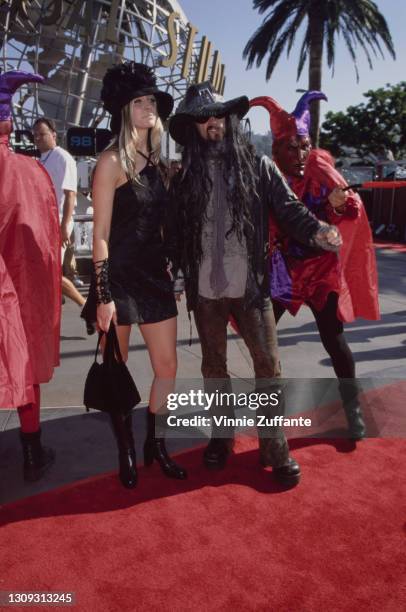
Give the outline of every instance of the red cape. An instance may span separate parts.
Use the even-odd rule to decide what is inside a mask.
[[[32,385],[47,382],[51,379],[54,366],[59,365],[59,346],[61,297],[60,228],[55,193],[50,177],[39,163],[31,158],[13,153],[8,147],[8,136],[0,132],[0,369],[0,408],[16,407],[33,401]]]
[[[331,257],[330,253],[298,263],[298,267],[294,272],[298,279],[302,280],[308,291],[310,277],[314,286],[312,290],[319,301],[316,307],[323,307],[319,299],[326,299],[329,288],[325,284],[331,284],[331,290],[335,290],[334,285],[339,286],[338,317],[344,322],[350,322],[359,317],[376,321],[380,318],[378,298],[378,283],[375,254],[370,227],[362,201],[358,194],[350,191],[346,211],[342,216],[336,215],[328,204],[327,213],[330,222],[338,226],[344,242],[339,254],[339,265],[336,273],[331,267],[331,279],[327,279],[326,273],[320,265],[320,259]],[[303,179],[296,180],[290,185],[300,200],[308,193],[318,197],[323,186],[331,191],[337,186],[342,187],[347,185],[346,181],[334,167],[334,159],[328,152],[320,149],[313,149],[310,154],[307,162]]]

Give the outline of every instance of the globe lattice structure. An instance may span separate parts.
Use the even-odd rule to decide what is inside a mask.
[[[101,81],[108,67],[124,59],[134,60],[154,67],[157,77],[158,86],[172,95],[176,101],[182,97],[188,85],[195,81],[202,39],[193,43],[190,58],[189,72],[186,78],[182,74],[182,61],[187,47],[189,30],[187,18],[176,0],[0,0],[0,68],[4,71],[18,69],[40,73],[47,80],[39,86],[29,85],[21,87],[13,98],[13,118],[15,129],[22,130],[31,128],[36,117],[44,115],[55,120],[59,134],[65,134],[67,129],[72,126],[93,127],[107,123],[100,99]],[[172,52],[168,30],[168,17],[174,12],[178,13],[173,26],[176,33],[177,59],[171,66],[165,66],[165,61]]]

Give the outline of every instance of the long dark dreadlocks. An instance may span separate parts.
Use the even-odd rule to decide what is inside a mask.
[[[187,255],[186,259],[197,263],[201,262],[202,254],[201,235],[212,185],[208,170],[207,157],[210,151],[217,147],[224,158],[224,176],[228,185],[227,198],[232,221],[230,232],[236,232],[238,239],[242,242],[243,234],[247,240],[247,245],[251,244],[253,234],[252,209],[256,193],[256,165],[253,149],[242,132],[238,118],[233,115],[226,117],[226,130],[224,140],[220,143],[207,143],[200,138],[195,126],[191,126],[191,132],[188,144],[184,149],[182,161],[182,170],[177,177],[173,186],[175,199],[179,214],[178,218],[182,223],[182,230],[184,242],[183,247]]]

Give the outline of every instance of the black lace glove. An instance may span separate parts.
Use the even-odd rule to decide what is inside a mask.
[[[111,294],[109,285],[108,264],[108,258],[94,262],[95,287],[96,289],[96,301],[97,305],[103,304],[107,304],[113,301]]]

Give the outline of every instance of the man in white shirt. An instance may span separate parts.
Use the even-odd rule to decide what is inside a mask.
[[[63,262],[65,251],[70,242],[70,238],[73,228],[73,212],[76,205],[77,179],[77,172],[76,163],[73,157],[61,147],[57,145],[57,134],[54,122],[50,119],[42,117],[35,121],[33,128],[35,144],[41,154],[40,161],[47,171],[51,178],[55,189],[58,204],[61,234],[61,261]],[[86,301],[68,278],[62,276],[62,292],[81,307]],[[93,333],[93,329],[88,328],[88,333]]]

